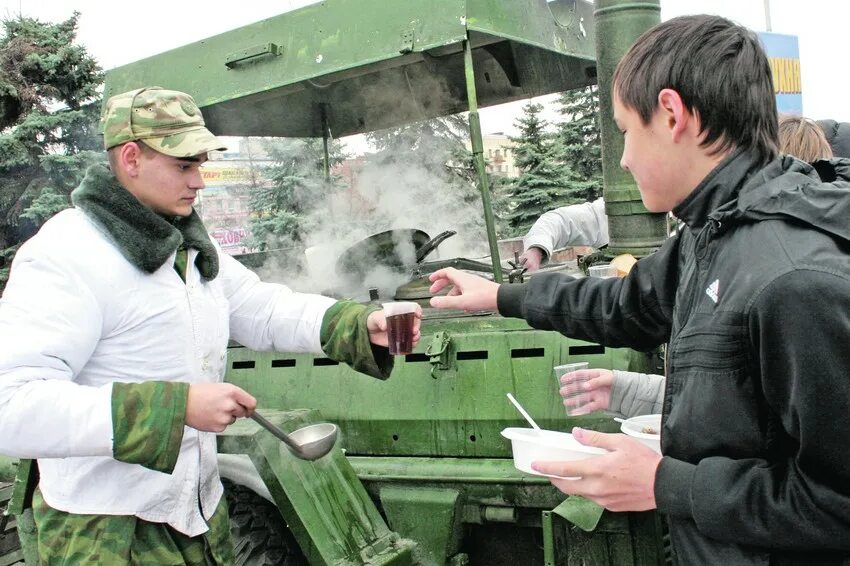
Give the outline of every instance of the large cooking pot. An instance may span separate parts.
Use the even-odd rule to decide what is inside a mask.
[[[336,261],[336,273],[347,279],[354,285],[361,283],[376,266],[384,267],[400,274],[407,274],[443,241],[457,233],[453,231],[445,231],[432,239],[426,232],[418,229],[393,229],[372,235],[347,248]]]

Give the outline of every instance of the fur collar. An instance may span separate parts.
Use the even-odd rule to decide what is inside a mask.
[[[120,185],[110,170],[105,165],[94,165],[88,169],[82,183],[71,194],[72,203],[87,214],[107,235],[128,261],[145,272],[152,273],[161,267],[181,245],[197,249],[199,253],[195,263],[204,278],[210,281],[217,276],[219,267],[217,251],[196,211],[187,217],[177,217],[171,222],[143,205],[128,191]]]

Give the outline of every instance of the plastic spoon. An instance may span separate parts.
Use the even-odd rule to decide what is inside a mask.
[[[510,401],[534,429],[539,431],[541,429],[531,417],[513,396],[511,393],[507,393],[507,396]]]

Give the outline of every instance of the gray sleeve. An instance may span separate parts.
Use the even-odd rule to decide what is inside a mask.
[[[592,202],[562,207],[546,212],[537,220],[524,238],[524,248],[537,247],[543,250],[548,258],[553,250],[568,246],[583,245],[597,248],[608,243],[608,223],[604,207],[604,200],[600,198]]]
[[[611,396],[608,410],[619,413],[627,417],[649,414],[656,414],[661,413],[664,393],[665,377],[660,375],[613,370],[614,377],[611,389]]]

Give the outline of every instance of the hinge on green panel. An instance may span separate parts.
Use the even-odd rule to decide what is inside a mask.
[[[426,350],[425,354],[429,357],[429,361],[431,365],[431,375],[435,380],[438,376],[436,374],[437,370],[448,370],[450,366],[449,363],[449,346],[451,342],[451,338],[446,331],[440,331],[435,333],[433,338]]]
[[[260,45],[241,50],[227,55],[224,63],[227,68],[232,69],[238,65],[259,60],[259,58],[271,56],[277,56],[281,54],[282,50],[276,43],[266,43]]]
[[[399,52],[403,54],[412,52],[414,47],[414,40],[415,40],[413,28],[409,28],[401,32],[400,41],[400,45]]]

